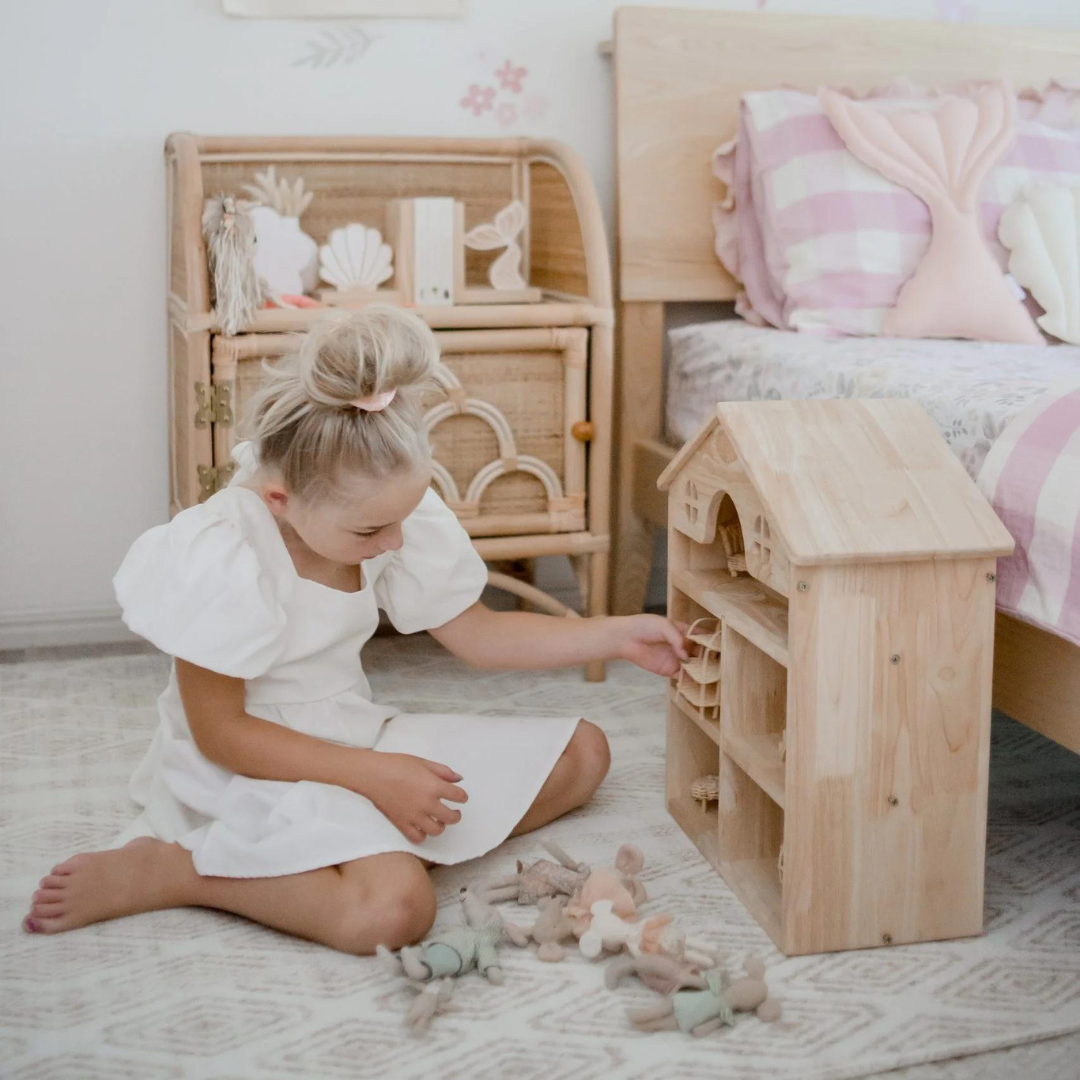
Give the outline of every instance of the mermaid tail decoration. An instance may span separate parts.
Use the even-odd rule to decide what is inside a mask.
[[[1033,321],[1009,285],[982,237],[978,196],[988,171],[1013,142],[1015,131],[1015,97],[1007,83],[999,82],[975,88],[969,96],[942,95],[931,112],[911,108],[888,112],[871,102],[854,100],[828,88],[818,92],[824,110],[849,150],[862,162],[910,191],[929,205],[933,234],[925,255],[898,295],[897,303],[884,319],[883,334],[901,337],[955,337],[1034,344],[1044,343]]]

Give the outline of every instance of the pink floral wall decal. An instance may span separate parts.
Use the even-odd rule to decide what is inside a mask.
[[[490,111],[493,107],[493,103],[496,91],[494,87],[482,87],[474,83],[469,86],[467,95],[462,97],[459,103],[462,108],[472,111],[474,116],[479,117],[486,111]]]
[[[496,68],[490,60],[491,50],[486,48],[474,50],[471,56],[477,67],[486,67],[497,85],[486,85],[481,81],[471,83],[465,95],[459,99],[459,106],[479,118],[489,115],[500,128],[512,128],[521,118],[531,121],[537,121],[548,113],[549,101],[543,94],[534,91],[526,93],[526,82],[529,76],[529,69],[509,58],[505,58]]]
[[[499,69],[495,72],[495,76],[499,81],[501,88],[516,93],[521,93],[523,89],[523,82],[528,72],[526,68],[514,66],[511,60],[507,59]]]

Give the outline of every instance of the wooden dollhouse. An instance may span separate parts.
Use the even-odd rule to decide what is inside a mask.
[[[918,404],[903,400],[725,402],[658,479],[669,500],[669,614],[689,625],[695,654],[671,683],[667,725],[667,801],[670,812],[782,950],[791,955],[966,936],[981,932],[982,925],[996,558],[1013,550],[1011,538]]]

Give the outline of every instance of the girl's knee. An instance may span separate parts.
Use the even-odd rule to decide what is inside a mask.
[[[376,944],[383,944],[392,949],[413,944],[422,939],[432,927],[437,911],[437,900],[428,874],[422,863],[413,856],[404,855],[386,868],[386,872],[373,881],[368,891],[367,906],[380,935]]]
[[[377,944],[384,944],[391,950],[415,944],[425,937],[434,923],[437,911],[437,902],[431,885],[426,882],[426,888],[413,891],[403,891],[391,890],[377,902],[383,905],[381,913],[376,919],[381,935]]]
[[[600,728],[590,722],[581,720],[567,748],[567,752],[574,764],[577,783],[583,797],[582,801],[587,801],[597,789],[609,771],[611,760],[610,748],[606,736]]]
[[[399,860],[391,860],[369,881],[357,886],[347,887],[346,899],[330,943],[341,951],[357,954],[372,954],[379,943],[393,950],[418,942],[427,934],[434,922],[437,911],[437,900],[426,870],[416,857],[402,855]]]

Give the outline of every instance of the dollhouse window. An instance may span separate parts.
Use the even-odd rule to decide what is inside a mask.
[[[685,486],[685,493],[686,497],[685,510],[687,520],[691,524],[697,524],[699,513],[698,501],[699,494],[696,484],[692,479],[688,479]]]
[[[771,532],[768,520],[760,514],[755,517],[754,524],[754,537],[752,545],[752,550],[761,566],[767,565],[771,557]]]

